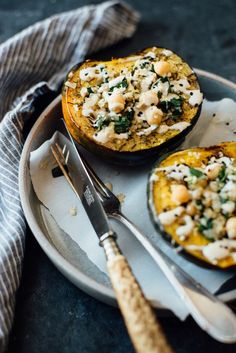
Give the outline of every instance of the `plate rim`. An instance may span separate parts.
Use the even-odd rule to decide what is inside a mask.
[[[19,190],[21,203],[25,218],[35,238],[42,249],[60,272],[75,285],[86,293],[107,304],[116,306],[116,299],[113,290],[93,279],[77,268],[63,257],[60,253],[47,238],[35,219],[35,217],[30,205],[29,198],[28,198],[26,177],[29,153],[33,141],[33,137],[39,127],[50,112],[61,100],[61,95],[58,95],[43,111],[39,116],[30,131],[25,141],[20,160],[19,169]],[[195,72],[199,75],[219,82],[224,85],[233,89],[236,91],[236,83],[233,82],[219,75],[201,69],[195,68]],[[232,300],[236,298],[236,290],[232,290],[219,295],[223,301],[225,299],[228,301]],[[157,303],[153,302],[154,307],[162,311],[168,310],[163,306],[157,305]]]

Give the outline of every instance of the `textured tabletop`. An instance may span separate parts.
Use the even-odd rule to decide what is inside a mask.
[[[17,298],[16,313],[14,325],[10,339],[9,353],[41,353],[45,352],[56,353],[121,353],[134,352],[126,332],[122,319],[118,310],[101,303],[79,290],[58,272],[39,247],[28,229],[26,241],[26,253],[22,281]],[[149,46],[156,45],[171,48],[177,52],[193,66],[216,73],[236,82],[236,15],[236,1],[232,0],[209,1],[193,0],[189,1],[183,0],[127,0],[141,13],[142,17],[138,30],[133,38],[99,54],[99,58],[123,55]],[[42,0],[38,1],[26,0],[0,0],[0,43],[27,26],[52,14],[90,3],[97,3],[100,1],[65,0]],[[224,345],[215,341],[202,332],[190,318],[183,323],[173,317],[159,317],[169,340],[176,352],[181,353],[198,353],[207,351],[220,353],[235,352],[236,345]]]

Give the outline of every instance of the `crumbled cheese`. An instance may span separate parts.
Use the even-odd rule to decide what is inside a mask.
[[[80,79],[83,81],[90,81],[95,78],[98,79],[102,78],[104,74],[102,73],[101,68],[103,68],[103,65],[98,65],[94,67],[90,67],[80,70]]]
[[[190,94],[190,91],[187,89],[191,86],[190,85],[187,79],[187,78],[184,78],[176,81],[172,81],[171,83],[171,87],[173,91],[178,93],[182,92],[180,93]]]
[[[181,216],[184,211],[184,207],[180,206],[178,207],[168,211],[163,212],[158,215],[158,217],[162,225],[170,225],[180,216]]]
[[[76,216],[77,214],[77,207],[70,207],[69,212],[71,216]]]
[[[86,87],[82,87],[80,91],[80,95],[84,98],[88,93],[88,91]]]
[[[222,210],[224,214],[226,214],[230,215],[234,212],[235,208],[235,203],[233,201],[229,201],[227,202],[222,204],[221,207]]]
[[[157,168],[156,171],[164,171],[167,175],[168,178],[171,178],[177,180],[182,180],[190,175],[189,168],[186,166],[182,164],[178,165],[174,165],[163,168]]]
[[[82,115],[86,117],[88,117],[92,115],[93,115],[94,111],[93,109],[89,108],[83,108],[82,111]]]
[[[230,199],[231,200],[236,201],[236,183],[231,180],[227,182],[221,191],[221,192],[226,194]]]
[[[170,85],[168,81],[164,82],[163,82],[160,80],[158,80],[156,84],[155,82],[152,88],[152,89],[158,93],[160,93],[162,96],[162,100],[167,100],[168,92],[169,94]]]
[[[150,87],[155,80],[156,76],[154,73],[149,74],[147,77],[146,77],[141,80],[141,92],[145,92],[149,90]]]
[[[98,101],[99,97],[97,94],[90,94],[90,96],[86,98],[82,108],[82,114],[85,116],[89,116],[94,113],[94,108]]]

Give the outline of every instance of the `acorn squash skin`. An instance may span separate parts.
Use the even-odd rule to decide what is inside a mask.
[[[193,243],[191,243],[191,239],[188,241],[180,241],[177,235],[170,234],[160,222],[157,216],[158,213],[155,206],[153,208],[153,202],[158,202],[153,200],[153,191],[155,187],[158,188],[158,193],[161,194],[162,188],[158,185],[151,182],[151,178],[155,172],[156,168],[163,167],[170,165],[173,161],[178,162],[178,158],[184,159],[189,151],[194,151],[203,153],[203,158],[199,162],[207,161],[207,157],[212,156],[219,152],[223,152],[227,156],[232,157],[236,159],[236,142],[226,142],[218,145],[202,148],[193,148],[185,150],[181,150],[173,153],[168,153],[160,158],[150,173],[148,178],[147,191],[147,205],[151,221],[157,232],[167,243],[167,244],[175,249],[179,248],[177,253],[195,264],[208,269],[217,269],[231,271],[235,271],[236,267],[236,261],[231,258],[227,258],[222,260],[218,260],[218,264],[214,264],[206,259],[200,251],[196,250],[190,250],[185,248],[186,245],[194,244],[195,245],[206,245],[211,242],[199,233],[199,238]],[[186,157],[185,163],[193,167],[200,166],[195,164],[191,164],[191,158]]]
[[[164,155],[165,154],[174,150],[183,143],[184,139],[193,128],[197,121],[201,113],[202,103],[198,106],[196,114],[192,117],[190,125],[182,131],[159,145],[154,147],[133,151],[123,151],[111,149],[104,145],[98,143],[94,140],[88,137],[78,125],[74,116],[69,108],[68,88],[64,83],[62,91],[62,109],[65,122],[69,130],[75,141],[91,152],[105,159],[110,163],[121,165],[139,165],[144,164]],[[70,80],[74,73],[78,72],[85,63],[89,63],[92,61],[88,60],[86,62],[82,62],[75,65],[68,74],[65,81]],[[132,56],[139,55],[148,50],[147,48],[137,53],[132,54],[127,57]],[[105,63],[102,61],[96,61],[96,64]],[[201,89],[198,81],[197,80],[200,91]],[[117,60],[113,58],[112,60]],[[193,72],[195,76],[197,75]]]

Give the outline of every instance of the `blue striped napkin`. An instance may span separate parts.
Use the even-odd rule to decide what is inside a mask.
[[[90,6],[53,16],[26,29],[4,43],[0,45],[0,121],[0,253],[0,353],[4,351],[13,320],[15,297],[15,293],[19,285],[24,252],[25,230],[25,222],[19,198],[18,179],[18,170],[21,153],[24,142],[22,134],[25,121],[31,118],[34,111],[34,103],[36,99],[50,90],[57,90],[65,76],[66,72],[76,63],[83,59],[85,55],[115,43],[124,38],[130,37],[134,33],[139,15],[125,4],[118,1],[109,1],[96,6]]]

